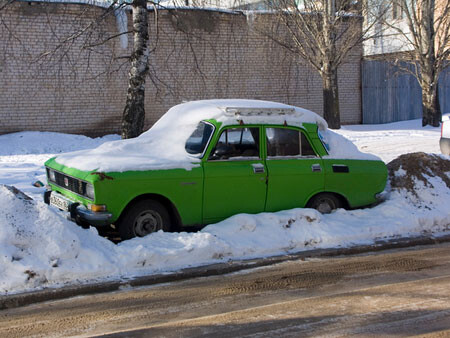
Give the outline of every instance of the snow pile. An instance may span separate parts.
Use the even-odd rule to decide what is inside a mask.
[[[86,171],[121,172],[129,170],[150,170],[182,168],[189,170],[199,165],[200,159],[188,154],[185,149],[186,141],[196,128],[199,122],[206,119],[214,119],[224,125],[238,124],[240,119],[246,124],[266,123],[271,124],[282,124],[286,121],[287,125],[300,126],[304,123],[318,123],[319,129],[326,131],[327,123],[318,115],[308,110],[279,103],[254,100],[205,100],[190,102],[178,105],[170,109],[152,128],[135,139],[123,140],[106,143],[95,149],[87,151],[79,151],[57,156],[56,161],[61,164]],[[328,130],[325,136],[330,141],[330,156],[334,158],[379,160],[374,156],[362,153],[346,139]],[[226,113],[225,109],[232,108],[295,108],[295,113],[291,115],[235,116]]]
[[[437,202],[435,196],[450,193],[450,159],[448,156],[428,154],[420,152],[402,155],[388,164],[389,177],[392,190],[407,192],[412,202],[418,205],[423,205],[428,208]],[[443,206],[448,209],[447,203],[443,203]],[[450,197],[447,201],[450,201]]]
[[[60,285],[119,278],[157,271],[175,270],[192,264],[196,265],[216,260],[216,250],[220,253],[227,251],[222,242],[209,233],[156,233],[146,238],[124,242],[117,246],[108,240],[99,236],[94,228],[84,230],[72,222],[66,220],[61,213],[39,201],[35,201],[13,187],[0,185],[0,203],[3,207],[0,211],[0,294],[36,289],[52,285]]]
[[[72,282],[76,281],[78,275],[85,278],[92,278],[103,274],[108,265],[108,252],[102,252],[108,245],[113,248],[113,244],[99,238],[91,231],[85,231],[74,224],[66,220],[58,213],[41,202],[35,202],[13,188],[0,185],[0,230],[0,292],[4,293],[8,290],[32,289],[55,281],[59,283]],[[93,244],[100,241],[102,246],[94,250]]]
[[[102,137],[93,139],[82,135],[74,135],[52,132],[21,132],[3,135],[0,135],[0,144],[2,145],[0,149],[0,156],[11,155],[44,154],[53,154],[73,151],[73,149],[89,149],[98,146],[98,144],[108,141],[116,140],[120,138],[118,135],[109,135]]]

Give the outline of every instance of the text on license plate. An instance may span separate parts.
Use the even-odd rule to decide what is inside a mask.
[[[53,193],[50,196],[50,205],[54,206],[65,211],[68,211],[69,209],[69,201],[60,197]]]

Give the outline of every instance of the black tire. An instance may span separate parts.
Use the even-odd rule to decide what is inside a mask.
[[[157,201],[151,200],[142,200],[135,203],[125,211],[125,213],[121,218],[117,225],[120,236],[122,240],[130,239],[136,237],[143,237],[153,232],[161,230],[166,231],[170,230],[170,217],[165,207]]]
[[[332,212],[333,210],[344,207],[342,202],[336,195],[329,193],[322,193],[315,196],[308,202],[307,207],[316,209],[317,210],[323,214],[327,214]]]

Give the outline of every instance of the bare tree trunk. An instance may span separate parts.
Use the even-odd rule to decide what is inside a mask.
[[[328,71],[322,73],[323,89],[323,107],[324,117],[328,124],[330,128],[334,129],[338,129],[341,127],[340,120],[339,96],[338,91],[338,82],[337,71]]]
[[[336,36],[336,28],[332,26],[336,23],[336,0],[326,0],[325,5],[325,13],[322,17],[324,41],[324,52],[322,68],[323,94],[323,107],[324,117],[331,129],[340,129],[340,114],[338,90],[338,81],[337,68],[332,66],[332,60],[336,60],[337,55]]]
[[[436,62],[435,43],[434,38],[436,34],[434,24],[435,4],[435,0],[430,0],[428,1],[424,1],[420,4],[422,17],[421,21],[422,25],[422,29],[419,32],[421,44],[420,45],[420,54],[417,56],[421,64],[421,78],[423,114],[422,123],[423,127],[428,124],[438,128],[440,121],[440,112],[437,91],[437,86],[438,78],[436,72]]]
[[[148,65],[149,51],[148,42],[149,38],[148,29],[148,17],[147,4],[146,0],[133,0],[132,5],[132,12],[134,37],[133,52],[131,58],[131,66],[129,74],[129,83],[127,93],[126,103],[122,119],[122,131],[121,135],[123,139],[131,138],[139,136],[143,130],[145,118],[145,80],[149,69]]]
[[[430,125],[435,127],[439,127],[440,123],[441,115],[439,104],[439,100],[437,92],[437,86],[432,82],[428,81],[428,76],[423,75],[422,86],[422,103],[423,111],[422,124],[423,126]]]

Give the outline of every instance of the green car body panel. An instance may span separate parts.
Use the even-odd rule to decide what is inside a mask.
[[[335,159],[327,158],[327,151],[318,134],[317,124],[303,123],[303,128],[283,125],[231,125],[223,126],[215,120],[204,120],[216,127],[199,165],[190,170],[176,169],[116,172],[101,173],[81,171],[61,165],[53,158],[44,163],[47,168],[92,184],[96,197],[92,200],[74,193],[48,180],[51,190],[60,193],[70,200],[88,207],[92,204],[99,205],[106,205],[107,211],[112,214],[111,223],[116,222],[129,205],[138,199],[147,197],[162,200],[170,212],[175,212],[182,226],[211,224],[239,213],[248,213],[271,212],[305,206],[312,197],[323,192],[333,193],[341,197],[347,206],[351,208],[369,205],[376,202],[376,194],[384,190],[387,177],[387,170],[383,161]],[[223,130],[242,127],[259,129],[259,157],[228,160],[209,160]],[[301,131],[309,142],[316,155],[305,157],[271,158],[267,156],[266,129],[274,127]]]

